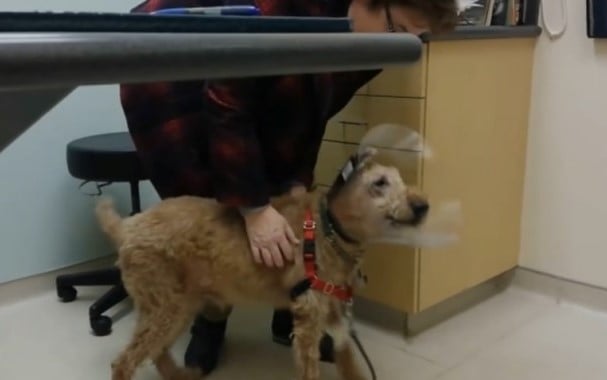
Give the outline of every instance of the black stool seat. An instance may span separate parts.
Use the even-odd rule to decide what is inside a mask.
[[[68,171],[74,177],[85,180],[94,181],[119,182],[127,182],[138,181],[147,179],[129,132],[117,132],[84,137],[73,141],[68,144],[66,150]]]
[[[68,171],[72,176],[86,181],[105,182],[129,182],[131,197],[131,215],[141,211],[139,188],[139,182],[147,179],[131,138],[129,132],[120,132],[89,136],[72,141],[67,146],[67,159]],[[75,300],[77,296],[76,286],[89,286],[108,285],[113,287],[89,307],[89,322],[94,334],[98,336],[110,335],[113,322],[111,318],[102,314],[129,296],[122,283],[119,268],[115,267],[81,273],[69,274],[58,276],[56,280],[56,288],[58,297],[65,302],[70,302]]]

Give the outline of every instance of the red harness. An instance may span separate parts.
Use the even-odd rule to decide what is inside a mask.
[[[344,302],[350,302],[353,297],[352,287],[348,286],[339,286],[327,281],[320,279],[317,275],[315,234],[316,230],[316,223],[314,219],[312,211],[308,208],[306,211],[303,225],[304,235],[304,261],[306,276],[306,280],[295,286],[292,292],[292,298],[296,298],[310,288],[334,297]]]

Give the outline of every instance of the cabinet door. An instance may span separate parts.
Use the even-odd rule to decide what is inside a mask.
[[[392,244],[374,244],[367,249],[362,267],[363,273],[367,276],[368,282],[365,288],[357,291],[357,295],[398,310],[404,312],[414,312],[416,301],[417,268],[418,256],[414,249]]]
[[[463,223],[459,231],[460,241],[453,246],[435,249],[423,249],[420,254],[420,309],[425,309],[453,295],[479,284],[516,266],[518,261],[526,144],[534,39],[498,39],[494,40],[478,40],[431,42],[428,79],[426,139],[435,152],[435,158],[424,161],[423,188],[433,202],[460,200],[463,212]]]
[[[336,141],[345,141],[344,131],[345,127],[351,125],[363,129],[363,135],[366,130],[366,102],[367,97],[365,96],[356,95],[351,100],[344,108],[328,121],[324,139]]]

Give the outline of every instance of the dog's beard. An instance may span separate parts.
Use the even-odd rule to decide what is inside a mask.
[[[395,225],[386,220],[382,228],[382,236],[373,241],[379,243],[397,244],[411,247],[422,248],[437,248],[453,244],[459,241],[459,236],[456,231],[457,227],[461,222],[462,216],[460,202],[446,202],[436,207],[436,211],[431,211],[428,215],[423,223],[418,226]]]
[[[381,236],[373,241],[415,247],[439,247],[454,244],[460,239],[456,231],[461,219],[461,207],[458,201],[442,203],[437,206],[432,205],[431,210],[422,223],[416,226],[394,223],[386,218],[380,222]],[[422,157],[426,159],[433,159],[433,150],[424,140],[419,132],[403,125],[391,123],[386,123],[374,126],[362,137],[359,147],[359,154],[366,148],[371,147],[382,150],[376,157],[380,163],[384,159],[391,163],[395,163],[399,166],[418,160]]]

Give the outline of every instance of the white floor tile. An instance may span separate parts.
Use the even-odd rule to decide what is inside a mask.
[[[589,380],[603,380],[607,371],[607,362],[604,354],[607,350],[607,315],[568,306],[560,306],[534,320],[495,343],[486,347],[479,354],[439,378],[443,380],[483,380],[487,379],[498,380],[535,380],[539,379],[562,380],[580,379]]]
[[[451,319],[413,339],[407,340],[397,334],[359,323],[359,332],[381,380],[537,380],[604,379],[607,372],[607,361],[603,358],[607,349],[607,315],[567,305],[558,305],[546,298],[513,288]],[[101,293],[94,289],[82,290],[78,301],[68,304],[59,303],[51,292],[0,308],[0,378],[15,380],[45,379],[110,380],[110,363],[128,341],[134,324],[134,313],[128,313],[115,323],[113,333],[107,337],[95,337],[90,334],[88,323],[88,306]],[[218,370],[208,378],[218,380],[286,380],[294,378],[291,349],[271,343],[270,330],[271,310],[262,308],[237,308],[230,320],[225,354]],[[150,364],[137,374],[137,380],[160,380]],[[173,349],[176,358],[181,362],[188,338],[187,331]],[[337,373],[332,365],[322,364],[323,380],[337,380]]]
[[[48,379],[101,380],[110,379],[110,363],[127,343],[134,325],[133,312],[115,322],[112,334],[106,337],[95,337],[90,334],[88,323],[88,306],[100,293],[85,289],[76,302],[64,304],[57,301],[54,294],[50,293],[0,308],[0,378],[14,380],[42,378]],[[282,380],[294,378],[291,350],[271,342],[270,327],[271,309],[237,308],[230,320],[225,354],[219,369],[207,378],[219,380],[247,379]],[[373,339],[373,329],[367,328],[361,335],[364,345],[372,359],[380,379],[413,379],[420,380],[431,379],[441,372],[441,368],[423,359],[410,355],[399,349],[383,344],[377,339]],[[137,380],[160,380],[152,366],[148,364],[137,375]],[[177,359],[181,363],[188,337],[186,332],[172,350]],[[336,370],[332,365],[322,364],[323,380],[337,380]]]
[[[493,342],[509,334],[526,323],[540,315],[547,313],[556,306],[555,302],[547,298],[514,288],[511,288],[482,303],[477,305],[431,329],[407,340],[404,348],[409,352],[425,358],[445,368],[450,368],[460,363]]]

